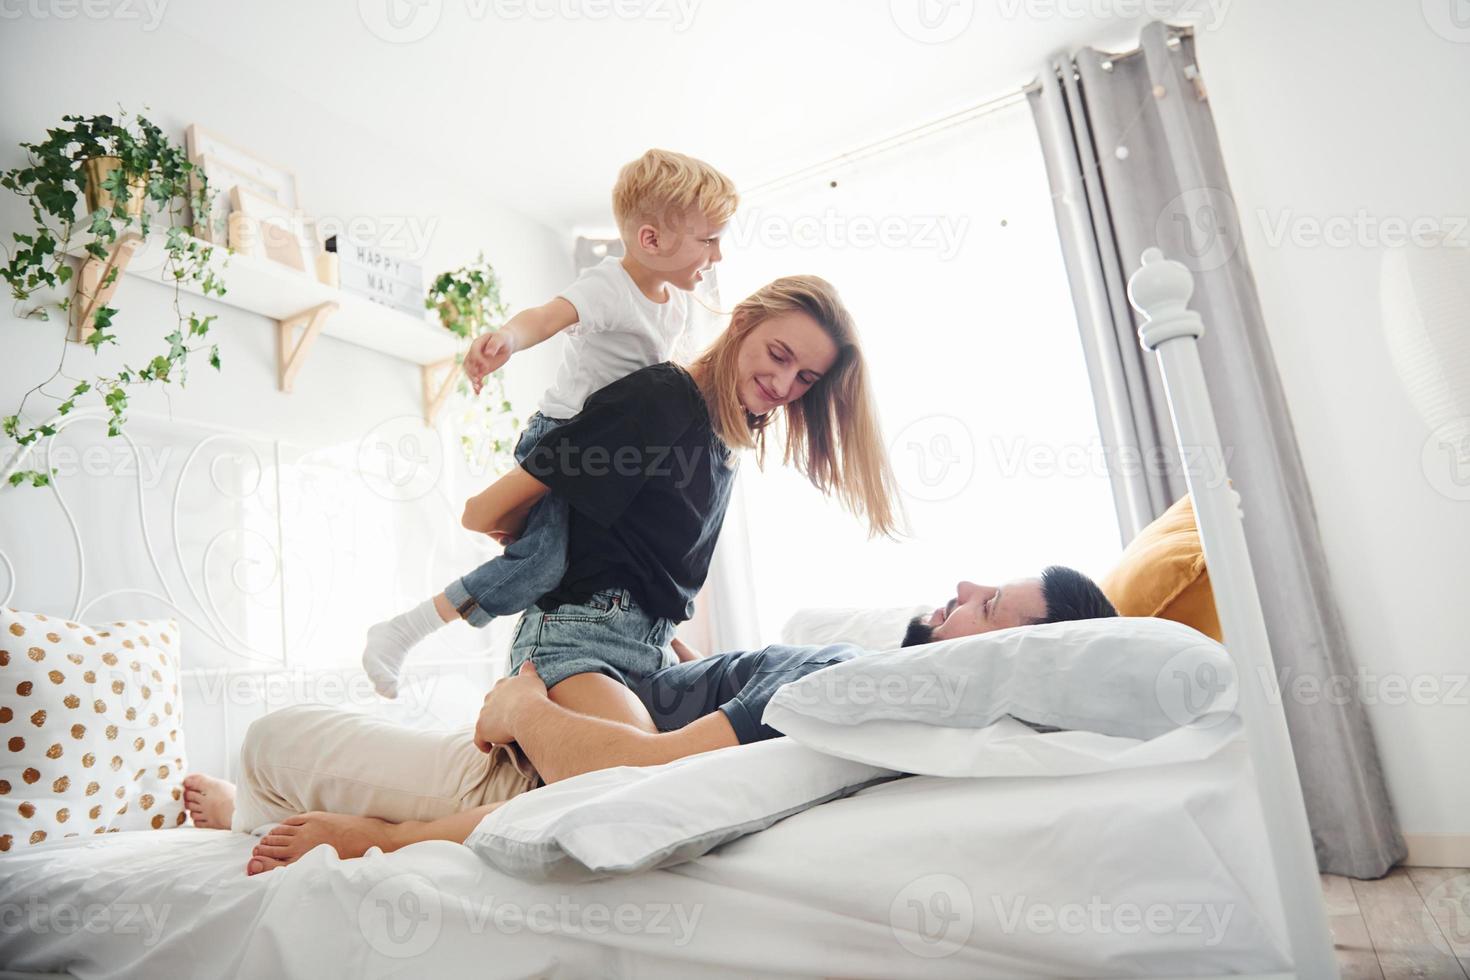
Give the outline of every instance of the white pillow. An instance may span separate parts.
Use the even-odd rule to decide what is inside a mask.
[[[1153,739],[1179,728],[1218,729],[1217,737],[1203,739],[1201,751],[1212,752],[1227,735],[1236,695],[1234,665],[1221,645],[1185,625],[1153,618],[1110,618],[1024,627],[863,656],[817,671],[779,689],[764,712],[761,722],[819,751],[909,773],[955,776],[996,775],[992,732],[976,734],[1008,716],[1037,726],[1133,739]]]
[[[533,880],[575,881],[631,873],[677,864],[699,856],[721,844],[765,828],[790,815],[900,775],[895,772],[821,754],[787,739],[773,739],[699,754],[656,767],[618,767],[585,774],[524,793],[487,815],[464,843],[490,864],[508,874]]]
[[[868,650],[887,650],[896,647],[902,640],[909,622],[913,617],[934,611],[932,606],[904,606],[883,608],[816,608],[797,610],[781,629],[782,644],[801,646],[805,645],[822,646],[839,643],[849,643]]]
[[[118,622],[99,628],[7,608],[0,612],[0,814],[0,853],[61,838],[115,831],[171,828],[183,823],[184,748],[179,689],[179,632],[174,620]]]

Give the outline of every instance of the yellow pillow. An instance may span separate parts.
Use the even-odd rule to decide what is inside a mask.
[[[1219,641],[1222,636],[1190,496],[1186,495],[1140,532],[1125,550],[1117,566],[1100,581],[1100,586],[1122,616],[1151,616],[1183,623]]]

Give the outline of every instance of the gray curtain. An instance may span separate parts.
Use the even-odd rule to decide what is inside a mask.
[[[1120,55],[1087,50],[1049,62],[1028,95],[1039,131],[1124,537],[1130,538],[1186,490],[1179,465],[1154,465],[1167,453],[1177,460],[1174,435],[1154,356],[1141,350],[1125,287],[1143,249],[1155,245],[1193,270],[1197,286],[1192,305],[1205,319],[1201,355],[1232,481],[1243,496],[1248,541],[1277,669],[1287,693],[1294,677],[1353,678],[1355,665],[1329,580],[1312,501],[1261,313],[1190,32],[1155,23],[1143,29],[1139,50]],[[1378,877],[1406,856],[1363,705],[1287,696],[1284,703],[1320,866],[1323,871],[1363,878]]]

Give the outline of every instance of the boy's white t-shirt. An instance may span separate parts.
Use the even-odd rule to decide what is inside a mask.
[[[608,256],[595,266],[585,270],[573,284],[559,294],[577,310],[578,321],[563,332],[568,341],[554,384],[544,393],[538,410],[552,419],[568,419],[580,413],[588,395],[635,371],[671,359],[688,321],[688,298],[681,290],[667,286],[668,300],[661,304],[647,298],[624,269],[619,258]]]

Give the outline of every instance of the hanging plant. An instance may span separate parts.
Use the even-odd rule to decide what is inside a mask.
[[[461,446],[467,462],[474,466],[484,466],[488,472],[502,472],[514,465],[513,451],[520,423],[507,396],[501,371],[496,371],[486,379],[477,397],[461,371],[456,391],[464,408],[458,415]],[[462,337],[470,339],[501,328],[507,318],[507,309],[500,296],[500,283],[496,273],[481,253],[475,262],[437,276],[428,290],[425,302],[426,309],[436,310],[445,328]],[[463,354],[456,356],[456,365],[462,365]]]
[[[13,233],[14,248],[0,272],[17,304],[41,300],[20,315],[48,321],[54,308],[67,316],[94,352],[117,341],[114,323],[119,310],[100,301],[78,303],[68,287],[74,276],[69,253],[80,245],[87,259],[103,264],[90,296],[100,298],[121,273],[118,245],[127,234],[138,234],[146,243],[157,217],[168,221],[162,241],[165,277],[174,284],[173,306],[178,321],[162,339],[168,348],[139,367],[125,365],[115,373],[77,382],[55,411],[67,415],[85,395],[98,396],[108,411],[108,435],[117,436],[124,427],[130,385],[187,381],[188,355],[202,349],[215,317],[182,312],[178,297],[183,284],[195,284],[206,295],[223,296],[226,287],[210,266],[214,248],[188,235],[188,208],[196,223],[209,221],[207,178],[159,128],[141,115],[130,120],[124,111],[118,117],[65,115],[62,127],[50,129],[42,142],[19,144],[29,157],[26,165],[0,174],[0,184],[26,199],[33,216],[33,229]],[[26,428],[20,421],[27,399],[63,374],[69,347],[65,345],[55,373],[25,393],[16,411],[0,420],[0,429],[21,448],[56,431],[48,423]],[[9,484],[46,485],[49,473],[33,470],[11,473]],[[217,345],[208,345],[210,365],[220,368]],[[67,291],[63,299],[50,299],[56,289]]]

